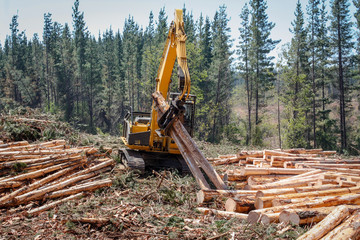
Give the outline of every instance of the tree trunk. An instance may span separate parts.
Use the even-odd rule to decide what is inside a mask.
[[[317,240],[321,238],[334,228],[345,218],[350,215],[348,207],[346,206],[340,206],[336,208],[329,214],[329,215],[320,222],[307,232],[299,237],[298,240]]]

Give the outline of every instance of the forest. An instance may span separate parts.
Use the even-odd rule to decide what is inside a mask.
[[[291,24],[292,41],[286,44],[270,37],[275,24],[268,19],[267,10],[268,4],[266,0],[249,0],[239,12],[239,29],[230,29],[228,25],[229,19],[225,5],[220,6],[212,16],[201,16],[197,19],[183,6],[188,62],[191,79],[191,93],[197,95],[196,118],[196,139],[217,143],[229,142],[243,146],[260,147],[321,148],[351,154],[360,154],[360,0],[309,0],[304,7],[298,0]],[[115,135],[121,132],[123,118],[128,111],[150,111],[157,72],[171,20],[162,8],[157,15],[150,11],[148,25],[143,29],[131,15],[125,20],[122,32],[109,28],[97,36],[88,31],[86,23],[86,12],[81,11],[80,0],[75,0],[72,10],[72,24],[52,21],[52,14],[45,12],[42,39],[35,33],[30,39],[19,27],[17,14],[10,19],[9,33],[0,49],[0,112],[7,114],[18,106],[38,108],[45,112],[60,114],[64,120],[80,129],[94,134],[107,133]],[[270,52],[281,44],[281,53],[276,61]],[[231,39],[231,31],[240,31],[240,39]],[[172,84],[172,91],[176,91],[176,84]],[[350,5],[354,6],[355,12],[350,11]],[[173,83],[178,77],[173,75]]]

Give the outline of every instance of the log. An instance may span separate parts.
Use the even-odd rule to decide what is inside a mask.
[[[54,182],[56,183],[82,175],[89,173],[93,171],[97,171],[98,170],[112,165],[116,163],[115,162],[113,159],[105,158],[103,159],[99,159],[101,163],[100,163],[89,168],[87,168],[83,170],[77,172],[59,180],[58,182]]]
[[[300,174],[308,172],[313,171],[313,169],[294,169],[274,168],[242,168],[241,170],[240,168],[239,174],[243,176],[260,175],[267,175],[276,174],[281,175],[279,174],[288,175],[293,175]]]
[[[282,188],[299,187],[308,186],[309,183],[315,183],[320,179],[324,177],[320,175],[313,175],[315,176],[300,178],[302,179],[291,179],[287,181],[280,181],[266,184],[258,185],[248,185],[244,188],[247,190],[258,190],[267,189],[278,188]]]
[[[254,199],[248,198],[240,198],[242,199],[234,198],[228,198],[226,202],[225,203],[225,207],[226,211],[231,212],[238,212],[243,213],[248,212],[253,209],[254,209]]]
[[[327,167],[319,166],[315,166],[312,168],[317,169],[319,169],[327,171],[332,171],[336,170],[336,172],[348,173],[360,175],[360,169],[355,169],[339,168],[335,168],[337,169]],[[340,167],[339,165],[338,167]],[[342,168],[342,165],[341,166]]]
[[[345,194],[347,195],[335,196],[330,196],[324,197],[317,199],[312,200],[294,204],[283,205],[281,206],[276,206],[268,208],[258,209],[250,211],[249,214],[248,218],[251,218],[252,221],[257,221],[261,215],[262,214],[267,213],[271,213],[280,212],[284,210],[290,209],[303,208],[315,208],[324,207],[337,206],[342,204],[353,205],[360,205],[360,194]]]
[[[226,155],[219,155],[218,158],[221,159],[225,159],[234,157],[238,157],[237,156],[236,154],[228,154]]]
[[[44,185],[49,182],[53,181],[53,180],[58,178],[70,172],[79,167],[80,164],[73,166],[64,169],[46,177],[27,186],[25,186],[15,191],[0,198],[0,206],[5,204],[7,202],[22,194],[24,194],[37,188]]]
[[[66,198],[55,201],[37,208],[31,210],[26,213],[31,216],[36,215],[40,213],[49,209],[53,208],[58,205],[74,199],[78,199],[83,197],[84,195],[84,193],[78,193],[78,194],[70,196]]]
[[[339,180],[341,181],[335,180],[338,182],[339,186],[344,187],[353,187],[357,186],[358,183],[357,182],[349,181]]]
[[[22,151],[20,150],[30,151],[35,149],[39,150],[40,149],[45,149],[55,147],[63,146],[66,144],[65,140],[53,140],[53,141],[41,143],[39,144],[32,144],[15,146],[11,146],[7,148],[0,148],[0,152],[13,151]]]
[[[238,163],[240,159],[237,159],[239,158],[235,156],[235,157],[228,158],[222,159],[215,161],[212,162],[212,165],[216,166],[221,165],[229,164]]]
[[[207,161],[205,157],[196,145],[196,144],[187,131],[179,119],[175,118],[171,126],[169,126],[169,135],[173,138],[177,145],[183,157],[201,188],[204,189],[210,189],[209,185],[206,181],[198,166],[199,165],[207,175],[213,183],[217,189],[227,189],[227,187],[216,171],[214,169],[211,164]],[[169,106],[164,98],[159,91],[152,94],[154,102],[154,106],[156,109],[158,117],[160,117],[168,110]]]
[[[13,181],[18,181],[32,179],[37,178],[41,176],[43,176],[48,173],[53,172],[57,170],[65,168],[70,166],[77,165],[84,162],[84,159],[80,160],[78,160],[73,162],[69,162],[53,166],[43,169],[38,170],[34,172],[26,173],[22,174],[12,177],[7,178],[0,180],[0,183],[4,182]]]
[[[11,142],[4,144],[0,144],[0,148],[7,148],[13,146],[13,147],[18,146],[23,146],[28,145],[30,144],[26,141],[19,141],[17,142]]]
[[[332,207],[311,208],[295,209],[288,209],[284,210],[280,213],[279,220],[281,222],[295,224],[293,225],[315,224],[321,221],[337,207],[338,206],[334,206]],[[356,205],[346,205],[351,213],[359,209],[360,209],[360,206]]]
[[[24,168],[24,170],[28,170],[28,171],[41,169],[59,164],[66,162],[71,162],[75,161],[80,160],[86,161],[87,160],[85,156],[78,155],[78,156],[63,158],[52,160],[45,162],[31,164]]]
[[[205,214],[206,215],[210,214],[214,214],[214,215],[223,217],[228,218],[234,218],[246,220],[248,215],[246,214],[234,212],[222,211],[214,209],[207,208],[201,207],[196,208],[196,210],[200,212]]]
[[[256,198],[255,203],[255,207],[256,209],[265,208],[292,203],[292,200],[300,198],[313,197],[325,196],[342,195],[350,193],[360,193],[360,187],[354,187],[352,188],[348,188],[332,189],[320,191],[316,191],[299,193],[295,193],[271,196],[263,197]]]
[[[275,223],[279,222],[279,217],[280,213],[263,213],[265,214],[261,214],[259,218],[255,220],[256,219],[251,218],[247,218],[247,221],[252,224],[261,223],[265,225],[267,225],[271,223]]]
[[[257,192],[255,197],[257,198],[269,196],[281,195],[295,193],[309,192],[316,191],[326,190],[331,189],[339,188],[341,187],[337,185],[327,184],[329,185],[312,186],[302,187],[288,188],[274,189],[270,189],[260,190]]]
[[[334,228],[345,218],[350,214],[347,206],[338,206],[326,217],[320,222],[307,232],[299,237],[298,240],[316,240],[321,238],[329,232]]]
[[[332,231],[327,234],[324,238],[321,239],[326,240],[333,240],[354,239],[359,239],[360,237],[360,211],[358,211],[354,213],[347,219],[341,224]]]
[[[320,173],[324,173],[323,172],[322,170],[313,170],[311,171],[305,172],[288,178],[286,179],[277,181],[277,183],[293,181],[294,180],[300,179],[304,179],[306,177],[310,177],[319,176]]]
[[[1,182],[0,185],[0,189],[9,188],[15,188],[20,186],[24,184],[23,182],[19,181],[9,181],[5,182]]]
[[[256,176],[258,175],[248,176],[247,179],[248,185],[257,185],[264,184],[268,183],[285,179],[287,179],[294,175],[264,175]]]
[[[334,169],[335,167],[335,169],[339,167],[339,164],[331,164],[323,163],[325,164],[317,163],[299,163],[294,166],[296,167],[305,167],[303,166],[314,168],[324,167]],[[342,169],[343,168],[356,169],[360,169],[360,164],[341,164]]]
[[[248,196],[255,197],[256,192],[258,191],[246,190],[199,190],[196,195],[198,204],[202,204],[205,202],[209,202],[216,198],[220,196],[225,197],[237,198],[244,197],[250,197]]]
[[[61,197],[75,194],[80,192],[91,191],[101,188],[106,187],[108,187],[112,185],[112,180],[110,179],[103,179],[105,180],[101,180],[87,183],[81,185],[77,185],[68,189],[61,190],[49,193],[46,196],[47,199],[51,199]]]
[[[42,198],[47,193],[63,189],[64,188],[75,183],[85,179],[88,179],[95,176],[101,172],[102,168],[104,168],[112,164],[114,160],[111,160],[107,162],[108,165],[103,164],[99,164],[91,169],[93,170],[93,171],[87,174],[68,179],[64,181],[49,186],[43,189],[35,190],[16,197],[14,199],[17,204],[21,203]],[[98,165],[101,165],[100,168]],[[108,162],[112,161],[111,163]]]
[[[48,161],[53,160],[64,158],[64,159],[67,158],[77,156],[78,156],[82,153],[65,153],[67,154],[53,155],[52,155],[40,158],[36,158],[28,159],[24,160],[10,159],[6,162],[0,163],[0,169],[5,168],[13,167],[16,163],[24,163],[28,165],[35,163],[39,163]]]

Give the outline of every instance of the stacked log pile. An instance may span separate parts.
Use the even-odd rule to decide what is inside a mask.
[[[69,200],[84,197],[86,192],[112,185],[112,181],[108,178],[103,178],[102,173],[110,171],[115,162],[111,159],[107,157],[107,153],[99,153],[97,149],[89,147],[70,148],[63,139],[35,144],[30,144],[26,141],[3,143],[0,144],[0,208],[6,208],[29,204],[34,207],[35,203],[40,206],[28,211],[28,214],[33,215],[51,208],[58,204]],[[56,199],[55,201],[49,203],[45,200]]]
[[[197,194],[197,201],[200,206],[198,210],[206,214],[210,213],[224,217],[234,217],[244,219],[251,223],[277,223],[281,222],[301,225],[305,224],[319,226],[318,229],[323,229],[325,233],[319,234],[315,227],[311,231],[317,232],[320,237],[318,238],[304,236],[303,239],[334,239],[342,234],[359,234],[360,224],[354,224],[359,220],[360,200],[360,159],[342,159],[333,151],[323,151],[319,149],[291,149],[284,150],[244,151],[238,154],[221,156],[217,158],[208,159],[217,167],[222,176],[233,190],[200,190]],[[223,205],[222,209],[205,208],[209,203],[213,205],[214,201]],[[333,215],[343,216],[329,225],[329,218],[333,219]],[[329,230],[324,230],[324,225],[328,226]],[[333,229],[337,233],[329,232]]]

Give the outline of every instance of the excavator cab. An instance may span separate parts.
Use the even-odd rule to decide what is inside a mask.
[[[121,148],[121,157],[124,163],[131,168],[140,170],[141,172],[152,169],[158,170],[161,169],[174,168],[184,173],[188,173],[189,170],[184,160],[178,150],[176,144],[170,137],[159,134],[159,138],[156,145],[151,148],[149,144],[151,131],[150,132],[151,118],[151,113],[141,112],[129,112],[124,117],[123,125],[122,140],[129,149]],[[184,104],[185,112],[180,118],[185,128],[191,136],[193,136],[195,123],[195,113],[196,95],[189,95]],[[178,97],[179,93],[169,93],[169,103]]]
[[[196,96],[190,94],[188,98],[186,100],[184,105],[185,109],[184,116],[183,114],[183,119],[181,119],[184,126],[192,138],[193,136],[194,129],[195,123],[195,112],[196,100]],[[175,100],[179,95],[179,93],[170,93],[170,100]]]

